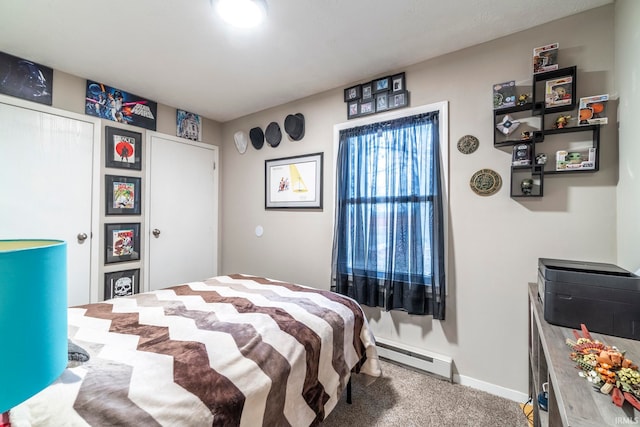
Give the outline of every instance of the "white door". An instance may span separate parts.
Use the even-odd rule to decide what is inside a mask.
[[[154,290],[187,282],[201,280],[217,275],[217,228],[218,194],[217,147],[207,144],[187,142],[183,139],[175,138],[148,131],[147,142],[148,161],[147,166],[147,241],[148,279],[146,289]]]
[[[56,110],[47,107],[50,113],[0,102],[0,239],[59,239],[67,242],[68,299],[69,306],[90,303],[92,284],[94,287],[97,273],[92,277],[92,240],[92,212],[95,162],[94,153],[97,149],[94,143],[96,123],[91,120],[85,121],[58,114]]]

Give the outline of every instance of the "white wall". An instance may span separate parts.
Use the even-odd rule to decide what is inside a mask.
[[[532,48],[552,42],[560,42],[560,67],[578,65],[578,97],[614,92],[614,58],[613,51],[614,7],[610,5],[399,70],[390,65],[389,74],[405,70],[412,107],[447,100],[450,110],[450,228],[447,313],[446,321],[371,308],[365,309],[375,334],[453,357],[457,375],[463,380],[491,383],[503,388],[499,393],[521,397],[527,388],[527,283],[536,281],[538,257],[616,262],[616,187],[618,176],[617,132],[614,124],[602,128],[601,167],[599,173],[548,177],[545,181],[545,196],[538,200],[516,200],[509,197],[510,152],[493,148],[492,84],[514,79],[518,85],[530,85]],[[329,289],[333,210],[332,189],[334,185],[333,169],[327,160],[333,158],[332,125],[346,121],[346,108],[341,87],[318,95],[223,124],[222,129],[222,273],[245,272],[311,285],[320,288]],[[324,207],[323,211],[268,211],[264,209],[264,160],[321,151],[325,152]],[[276,149],[266,145],[259,151],[251,147],[241,156],[233,145],[233,132],[278,121],[282,128],[287,113],[304,113],[307,127],[303,141],[290,142],[283,131],[283,141]],[[505,183],[501,191],[490,197],[475,196],[468,184],[473,172],[489,167],[501,174]],[[458,139],[468,133],[480,139],[480,148],[472,155],[463,155],[455,149]],[[253,232],[257,225],[264,226],[264,235],[258,239]],[[379,76],[362,76],[363,83]],[[611,110],[615,117],[616,103],[612,102]]]
[[[638,223],[640,216],[640,143],[640,124],[638,120],[640,116],[640,29],[638,22],[640,15],[640,2],[633,0],[617,0],[615,10],[615,52],[616,86],[620,99],[618,121],[620,145],[620,173],[617,198],[617,222],[618,264],[633,272],[640,270],[640,229]]]

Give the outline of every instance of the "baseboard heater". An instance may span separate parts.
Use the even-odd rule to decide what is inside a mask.
[[[379,357],[439,376],[452,382],[452,358],[447,356],[437,354],[423,349],[419,349],[408,345],[395,342],[380,338],[376,338],[376,346]]]

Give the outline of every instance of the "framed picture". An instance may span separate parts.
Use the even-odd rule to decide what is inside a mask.
[[[372,98],[373,94],[373,82],[369,82],[371,83],[363,84],[362,87],[362,95],[361,99],[364,100],[368,100]]]
[[[157,103],[155,102],[116,88],[107,85],[103,83],[87,80],[86,84],[85,107],[85,114],[120,123],[136,126],[155,131],[156,129]]]
[[[106,150],[105,163],[105,167],[125,169],[141,170],[142,138],[141,133],[134,132],[118,128],[106,126],[105,129],[105,144]]]
[[[388,93],[384,92],[382,93],[376,94],[376,112],[378,112],[383,111],[388,109]]]
[[[394,93],[390,93],[388,99],[388,108],[393,109],[400,108],[408,106],[408,94],[407,90],[402,92]]]
[[[365,115],[372,114],[376,112],[376,104],[375,106],[376,100],[372,99],[368,101],[361,101],[359,105],[359,114],[360,116]]]
[[[0,52],[0,89],[0,93],[51,106],[52,104],[53,80],[53,69],[31,61]]]
[[[359,116],[359,101],[355,100],[356,101],[351,101],[347,103],[347,113],[348,119],[351,119]]]
[[[119,223],[115,224],[105,224],[105,264],[139,260],[140,258],[140,223]]]
[[[177,109],[176,120],[176,136],[198,142],[202,142],[202,119],[199,115],[179,109]]]
[[[384,78],[378,79],[373,81],[373,89],[374,93],[384,92],[385,91],[389,91],[391,88],[391,79],[390,77],[386,77]]]
[[[275,159],[265,160],[265,209],[294,208],[322,208],[323,153],[312,154]]]
[[[105,205],[105,215],[141,215],[140,197],[141,185],[141,178],[137,177],[130,177],[110,175],[105,175],[105,192],[106,196]]]
[[[395,93],[397,92],[401,92],[405,90],[406,90],[405,76],[404,72],[395,75],[391,77],[391,91]]]
[[[132,269],[123,271],[109,272],[104,274],[104,300],[132,295],[139,293],[139,281],[140,269]]]
[[[344,101],[347,102],[359,99],[361,96],[361,85],[358,85],[351,87],[344,90]]]

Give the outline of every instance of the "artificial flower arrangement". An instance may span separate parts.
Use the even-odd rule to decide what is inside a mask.
[[[608,346],[592,338],[585,325],[581,324],[582,337],[579,331],[573,330],[576,341],[567,338],[566,343],[572,350],[570,357],[577,365],[580,376],[586,378],[588,382],[605,394],[611,394],[613,403],[621,408],[625,400],[640,411],[640,373],[636,364],[630,359],[625,357],[625,353],[614,346]]]

